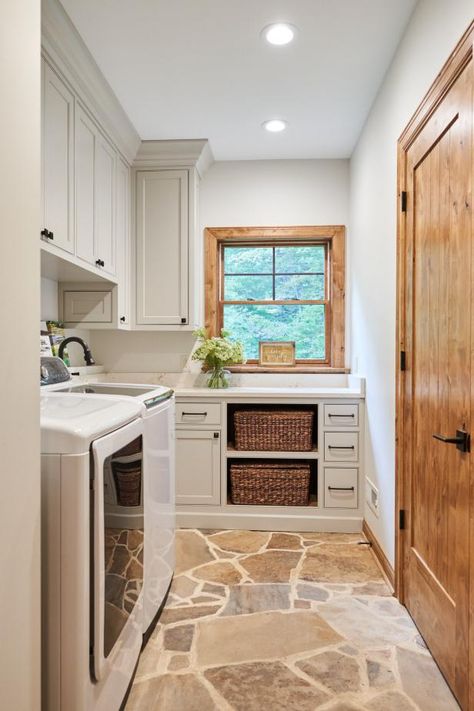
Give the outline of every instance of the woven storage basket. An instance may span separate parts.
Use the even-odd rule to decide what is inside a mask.
[[[275,505],[298,506],[308,505],[309,497],[310,464],[302,462],[243,462],[241,463],[232,463],[230,467],[231,491],[231,499],[233,504],[262,505]]]
[[[237,450],[257,451],[310,451],[312,447],[312,432],[314,412],[309,410],[244,410],[236,411],[234,415],[235,439],[235,446]]]
[[[135,461],[112,461],[112,469],[115,481],[118,504],[121,506],[130,507],[140,506],[141,500],[142,469],[141,460]]]

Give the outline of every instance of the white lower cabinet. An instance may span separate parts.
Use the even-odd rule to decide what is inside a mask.
[[[221,433],[213,430],[187,430],[177,429],[176,434],[176,501],[178,505],[183,504],[220,505],[220,473],[221,451]]]
[[[176,418],[176,497],[178,525],[186,528],[243,529],[274,531],[358,532],[362,528],[364,499],[359,489],[359,478],[364,478],[363,445],[364,402],[362,398],[332,398],[316,399],[295,387],[287,397],[273,393],[265,396],[263,387],[257,397],[235,394],[235,390],[216,392],[205,397],[197,391],[195,396],[177,393]],[[275,462],[280,465],[295,461],[310,465],[309,497],[306,505],[233,504],[231,497],[231,481],[230,470],[233,463],[249,463],[253,464]],[[314,414],[313,446],[311,451],[239,450],[235,449],[235,413],[253,408],[274,410],[311,409]],[[253,475],[259,477],[258,469]]]

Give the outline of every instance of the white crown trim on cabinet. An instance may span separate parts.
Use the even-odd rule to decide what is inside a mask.
[[[93,112],[112,141],[129,163],[133,163],[141,142],[138,134],[110,86],[104,77],[82,39],[58,0],[42,0],[42,41],[43,51],[49,62],[53,64],[59,69],[61,74],[70,84],[79,97]]]
[[[214,159],[208,139],[184,139],[182,140],[150,140],[142,141],[134,162],[134,168],[139,169],[182,168],[196,168],[200,179],[212,164]]]

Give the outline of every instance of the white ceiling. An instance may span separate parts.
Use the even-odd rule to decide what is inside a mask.
[[[136,128],[142,139],[209,138],[216,160],[296,158],[344,158],[350,156],[372,103],[417,0],[60,0]],[[300,29],[296,41],[285,47],[272,47],[260,39],[261,28],[274,21],[287,21]],[[269,134],[261,128],[262,121],[276,117],[287,119],[289,126],[283,134]]]

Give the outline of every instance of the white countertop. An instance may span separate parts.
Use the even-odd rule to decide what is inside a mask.
[[[334,398],[363,398],[364,396],[360,389],[345,387],[304,387],[300,386],[288,387],[252,387],[241,386],[221,389],[200,388],[196,387],[190,388],[175,388],[175,393],[178,398],[187,398],[206,399],[210,398],[219,399],[226,399],[243,398],[247,399],[292,398],[319,398],[323,397]]]
[[[359,376],[340,374],[303,375],[299,374],[282,375],[272,374],[268,375],[262,374],[232,374],[232,387],[221,389],[210,389],[205,386],[205,375],[193,373],[99,373],[92,373],[90,369],[84,368],[79,376],[72,376],[71,385],[90,382],[127,383],[145,383],[166,386],[173,389],[177,397],[183,399],[235,399],[242,398],[251,399],[310,398],[363,399],[365,395],[365,379]]]

